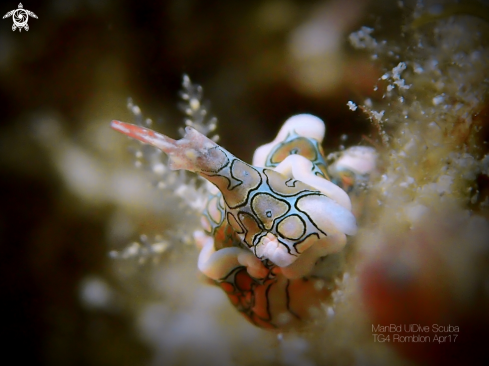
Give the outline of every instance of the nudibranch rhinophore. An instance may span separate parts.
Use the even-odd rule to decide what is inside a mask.
[[[344,190],[330,180],[321,144],[325,134],[325,126],[322,120],[308,113],[290,117],[281,128],[275,140],[257,149],[253,159],[253,165],[247,164],[191,127],[186,127],[184,138],[175,140],[146,128],[113,120],[111,125],[114,129],[138,140],[159,148],[169,156],[169,167],[174,170],[182,169],[197,173],[212,184],[205,210],[200,218],[204,230],[193,233],[197,244],[201,250],[198,261],[199,270],[219,285],[228,295],[232,303],[252,322],[262,327],[284,329],[300,325],[311,317],[310,308],[317,307],[330,296],[330,290],[318,285],[317,280],[310,275],[318,259],[341,250],[346,245],[346,235],[355,235],[357,228],[349,196]]]

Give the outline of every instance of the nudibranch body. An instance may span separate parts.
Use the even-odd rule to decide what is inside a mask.
[[[231,301],[246,317],[259,326],[281,329],[297,325],[311,317],[310,307],[319,307],[322,300],[330,296],[330,290],[323,288],[310,275],[318,259],[341,250],[346,243],[346,235],[354,235],[356,231],[356,220],[351,211],[351,201],[346,192],[330,181],[321,143],[325,133],[324,121],[311,115],[304,114],[291,117],[283,126],[275,140],[259,148],[254,155],[253,165],[247,164],[191,127],[186,128],[185,136],[177,141],[151,130],[117,121],[112,122],[113,128],[127,135],[154,146],[168,154],[170,169],[183,169],[197,173],[214,185],[201,220],[204,231],[194,233],[197,245],[201,248],[198,263],[199,270],[214,281],[227,293]]]
[[[291,155],[300,155],[313,162],[313,173],[329,180],[327,169],[327,165],[324,158],[324,153],[321,144],[324,138],[326,130],[324,122],[317,117],[307,114],[302,114],[291,117],[284,123],[277,136],[273,141],[258,148],[255,153],[253,159],[253,165],[255,166],[275,168],[284,160]]]
[[[377,153],[374,148],[365,146],[353,146],[342,152],[338,159],[328,167],[328,171],[333,178],[332,181],[344,190],[349,193],[356,189],[358,189],[360,185],[369,182],[370,174],[375,171],[376,167]]]

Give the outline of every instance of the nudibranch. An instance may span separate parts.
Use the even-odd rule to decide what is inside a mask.
[[[116,121],[111,124],[114,129],[138,140],[159,148],[169,156],[169,167],[174,170],[182,169],[197,173],[212,184],[205,211],[200,219],[204,230],[194,233],[197,245],[201,250],[198,261],[199,270],[219,285],[228,295],[232,303],[253,323],[263,327],[283,329],[297,325],[311,317],[310,307],[320,307],[320,302],[330,296],[330,290],[321,287],[310,275],[318,259],[341,250],[346,244],[346,235],[355,235],[357,228],[349,196],[344,190],[330,180],[321,144],[325,134],[325,126],[323,120],[311,115],[303,114],[290,117],[282,127],[275,140],[257,149],[253,159],[253,165],[247,164],[191,127],[186,127],[184,137],[178,141],[151,130],[138,126]]]

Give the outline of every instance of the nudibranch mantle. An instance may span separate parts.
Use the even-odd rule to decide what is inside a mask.
[[[168,154],[170,169],[183,169],[198,173],[216,186],[221,191],[224,210],[215,221],[216,226],[230,225],[242,245],[218,253],[215,244],[197,235],[204,249],[199,260],[199,268],[208,276],[217,280],[228,274],[228,266],[243,262],[254,275],[266,273],[265,261],[282,268],[286,277],[295,278],[307,275],[317,258],[342,249],[346,242],[345,234],[352,235],[356,233],[356,222],[351,210],[351,203],[347,194],[339,187],[315,173],[317,167],[308,159],[296,153],[286,157],[272,169],[247,164],[191,127],[187,127],[183,139],[175,140],[151,130],[113,120],[112,127],[120,132],[156,147]],[[303,138],[313,139],[320,143],[324,135],[324,123],[316,117],[308,115],[293,116],[286,122],[279,133],[280,138],[286,137],[293,133]],[[254,158],[267,150],[274,152],[273,145],[267,144],[260,148]],[[309,121],[313,123],[305,128],[303,123]],[[302,255],[306,258],[293,265]],[[315,245],[315,250],[308,250]]]

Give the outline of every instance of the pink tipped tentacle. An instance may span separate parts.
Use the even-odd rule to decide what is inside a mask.
[[[155,147],[169,155],[169,165],[172,170],[178,170],[182,169],[198,173],[214,173],[219,171],[223,167],[228,164],[229,159],[223,149],[213,141],[208,138],[191,127],[186,127],[185,132],[185,136],[179,140],[172,139],[164,135],[143,127],[114,120],[111,124],[112,128],[128,136]]]

